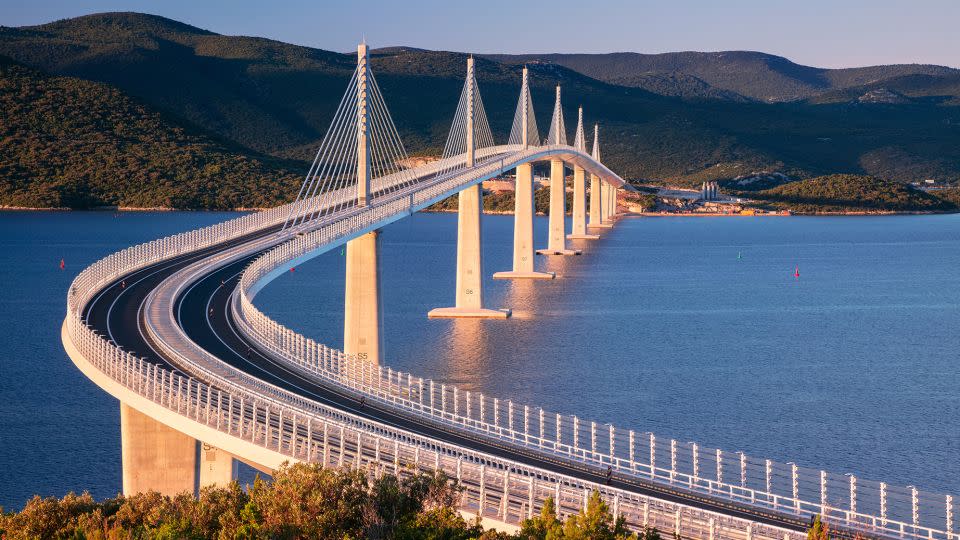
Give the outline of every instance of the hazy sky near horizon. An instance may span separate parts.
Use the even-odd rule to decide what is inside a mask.
[[[396,45],[480,53],[612,52],[627,51],[650,53],[685,51],[755,50],[781,55],[799,63],[823,67],[843,67],[899,63],[929,63],[960,67],[960,0],[672,0],[668,1],[628,0],[482,0],[471,2],[454,0],[404,1],[376,0],[327,2],[323,0],[42,0],[36,1],[0,0],[0,26],[22,26],[104,11],[137,11],[165,16],[221,34],[258,36],[329,50],[349,52],[364,35],[372,47]]]

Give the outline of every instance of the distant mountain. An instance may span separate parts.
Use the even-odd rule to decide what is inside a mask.
[[[781,102],[808,99],[830,92],[908,76],[953,77],[960,75],[960,70],[934,65],[908,64],[839,69],[826,69],[800,65],[778,56],[758,52],[742,51],[721,52],[683,52],[656,54],[624,53],[594,54],[491,55],[486,57],[499,61],[513,63],[545,62],[567,67],[588,76],[611,83],[642,88],[660,94],[729,99],[748,99],[766,102]],[[660,82],[665,77],[676,82],[675,87],[665,86]]]
[[[831,74],[758,53],[729,53],[745,59],[736,62],[713,53],[678,53],[673,57],[658,54],[661,70],[627,70],[640,55],[609,55],[624,66],[611,72],[619,81],[597,80],[603,74],[586,69],[598,55],[561,55],[585,60],[570,67],[538,57],[477,57],[478,82],[496,140],[507,139],[520,84],[521,60],[530,62],[533,100],[542,135],[548,128],[556,83],[561,83],[571,140],[577,106],[583,104],[587,123],[599,122],[604,162],[626,177],[688,185],[763,171],[784,173],[795,179],[835,173],[867,174],[903,182],[931,178],[955,183],[960,177],[960,108],[944,107],[936,93],[951,90],[953,71],[929,66],[928,74],[903,75],[880,87],[867,72]],[[329,123],[356,62],[355,54],[325,51],[259,38],[223,36],[161,17],[131,13],[102,13],[32,27],[0,28],[0,53],[43,72],[107,84],[185,130],[217,140],[267,167],[264,155],[274,156],[280,166],[304,174]],[[408,151],[412,154],[438,154],[442,149],[463,81],[465,53],[391,47],[372,52],[372,67]],[[788,103],[763,103],[758,96],[808,96],[811,88],[821,89],[816,97]],[[842,79],[849,94],[831,93],[832,80]]]
[[[291,175],[289,165],[274,158],[252,155],[235,144],[221,141],[191,128],[182,126],[107,85],[72,78],[47,76],[0,55],[0,205],[26,207],[88,207],[110,205],[145,207],[208,208],[228,209],[243,206],[272,206],[286,200],[301,174]]]

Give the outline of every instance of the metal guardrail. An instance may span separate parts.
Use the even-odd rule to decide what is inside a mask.
[[[319,382],[370,398],[425,421],[447,425],[463,431],[597,467],[612,467],[616,472],[705,495],[808,518],[819,513],[830,524],[873,534],[930,538],[959,538],[952,526],[957,507],[953,497],[858,478],[850,474],[838,474],[706,447],[694,443],[659,439],[650,432],[641,433],[553,412],[475,393],[353,358],[282,326],[256,309],[251,299],[275,269],[346,236],[352,226],[359,229],[384,218],[381,208],[374,207],[365,221],[339,224],[280,245],[256,260],[243,274],[234,313],[242,332],[266,347],[276,359]],[[427,198],[450,189],[446,184],[417,193]],[[482,165],[476,173],[457,179],[465,184],[484,174]]]
[[[194,363],[199,360],[178,350],[179,360],[203,373],[203,380],[175,373],[123,351],[83,322],[82,309],[104,286],[131,272],[178,255],[195,251],[281,224],[290,208],[286,206],[136,246],[109,256],[86,268],[74,281],[68,294],[67,334],[72,343],[88,362],[121,386],[195,422],[297,460],[344,466],[386,468],[405,475],[408,467],[424,470],[441,469],[461,480],[466,488],[464,508],[515,523],[537,512],[547,496],[556,498],[561,515],[578,511],[590,490],[597,489],[619,515],[624,515],[633,527],[649,525],[690,538],[782,539],[802,536],[790,531],[557,474],[424,437],[364,419],[275,388],[261,381],[250,389],[244,383],[251,382],[234,372],[227,376]],[[381,217],[437,197],[459,182],[469,182],[503,168],[505,162],[492,157],[476,169],[430,182],[422,190],[375,206]],[[311,225],[316,231],[291,231],[287,236],[293,243],[305,242],[337,229],[343,235],[364,225],[366,211],[346,213],[341,220]],[[510,164],[524,156],[511,155]],[[383,393],[382,378],[379,396],[396,392]],[[556,148],[557,153],[570,151],[566,148]]]

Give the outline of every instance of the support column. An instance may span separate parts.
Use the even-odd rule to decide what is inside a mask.
[[[574,167],[574,187],[572,229],[572,233],[566,236],[569,239],[599,239],[598,235],[587,234],[586,229],[586,191],[585,172],[583,168],[576,165]]]
[[[122,471],[122,486],[125,496],[152,490],[171,496],[184,492],[194,494],[197,486],[197,444],[196,440],[145,415],[121,402],[120,408]]]
[[[479,185],[474,185],[461,191],[458,198],[458,229],[457,252],[456,303],[454,307],[432,309],[427,315],[431,318],[508,318],[511,310],[495,310],[483,308],[481,235],[482,193]]]
[[[565,230],[565,196],[564,163],[558,159],[552,159],[551,164],[549,224],[548,248],[536,251],[542,255],[580,255],[580,250],[566,249]]]
[[[598,176],[591,174],[590,191],[590,198],[589,227],[600,228],[609,228],[611,225],[603,221],[602,216],[602,182]]]
[[[538,272],[534,271],[533,224],[534,209],[532,164],[524,163],[516,167],[515,204],[514,220],[515,218],[514,237],[513,271],[497,272],[493,275],[494,279],[554,279],[555,273],[551,272]]]
[[[372,231],[348,242],[346,246],[346,270],[344,316],[344,353],[376,364],[380,364],[381,340],[380,326],[381,322],[378,240],[379,231]]]
[[[198,462],[199,466],[199,487],[214,486],[226,487],[233,480],[237,478],[238,461],[229,453],[205,443],[200,443],[198,448],[199,454]]]

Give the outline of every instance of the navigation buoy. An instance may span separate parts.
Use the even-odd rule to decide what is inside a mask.
[[[65,267],[65,260],[63,259],[62,258],[59,264],[59,267],[62,271]]]
[[[293,267],[291,267],[290,270],[290,272],[294,272],[295,268]]]
[[[739,250],[738,253],[737,259],[739,260],[742,259],[742,254]]]
[[[797,266],[795,270],[795,274],[794,275],[795,278],[799,278],[800,277],[799,266]]]

